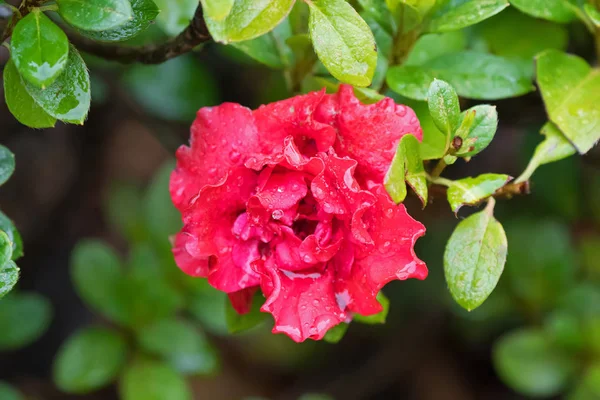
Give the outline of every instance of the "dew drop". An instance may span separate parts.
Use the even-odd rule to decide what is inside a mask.
[[[272,218],[276,220],[282,219],[281,218],[284,216],[284,212],[283,211],[278,209],[279,210],[274,210],[272,213]]]
[[[315,198],[319,199],[323,198],[323,190],[317,187],[316,186],[313,190],[313,194]]]
[[[311,256],[307,254],[308,255],[304,255],[303,258],[304,262],[309,263],[313,260],[312,259]]]
[[[241,157],[241,154],[236,150],[232,150],[229,154],[230,160],[235,163],[239,161]]]
[[[277,188],[277,192],[282,193],[283,193],[285,189],[284,186],[280,186]]]
[[[410,124],[416,124],[418,121],[416,117],[417,116],[413,116],[410,120]]]
[[[391,218],[393,215],[393,209],[391,208],[389,208],[386,210],[386,214],[388,218]]]
[[[407,111],[405,106],[403,105],[397,105],[396,108],[396,114],[400,117],[402,117],[407,114],[406,113]]]
[[[323,210],[328,213],[332,213],[336,210],[335,209],[330,203],[324,203],[323,206]]]
[[[313,303],[314,306],[318,306],[320,303],[321,302],[317,299],[315,299],[314,298]]]
[[[217,172],[217,168],[213,167],[209,169],[208,172],[209,175],[214,176]]]

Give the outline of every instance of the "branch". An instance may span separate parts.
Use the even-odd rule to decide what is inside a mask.
[[[176,37],[162,44],[137,47],[133,47],[100,43],[77,34],[69,34],[69,38],[72,44],[80,50],[107,60],[117,61],[123,63],[130,63],[137,62],[145,64],[159,64],[176,57],[189,52],[199,45],[212,39],[204,21],[202,6],[198,5],[195,14],[188,27]]]

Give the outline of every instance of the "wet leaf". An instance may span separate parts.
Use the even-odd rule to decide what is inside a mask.
[[[161,357],[180,373],[188,375],[209,374],[215,373],[219,367],[219,360],[216,352],[204,335],[191,324],[185,321],[173,318],[158,321],[148,326],[143,327],[137,334],[139,345],[146,351]]]
[[[43,88],[51,84],[63,71],[67,65],[69,49],[69,43],[66,35],[63,31],[38,9],[35,10],[18,22],[11,37],[11,57],[22,77],[32,84]]]
[[[576,153],[576,150],[570,142],[565,137],[561,131],[553,123],[549,122],[541,128],[541,134],[545,136],[544,140],[537,146],[527,168],[528,176],[529,176],[541,165],[561,160]]]
[[[231,11],[233,7],[235,0],[201,0],[203,10],[209,18],[216,21],[220,21],[227,17]]]
[[[309,29],[314,49],[320,60],[334,77],[343,82],[363,87],[370,85],[375,71],[377,60],[377,52],[376,43],[372,32],[367,24],[354,9],[350,4],[343,0],[315,0],[308,3],[310,7]]]
[[[159,361],[142,360],[134,363],[127,368],[120,382],[119,387],[120,397],[124,400],[192,400],[192,394],[183,376],[178,373],[171,367],[167,364]]]
[[[253,39],[262,35],[272,30],[290,13],[291,9],[294,4],[294,0],[235,0],[233,6],[225,19],[218,21],[205,16],[205,20],[208,28],[214,40],[223,43],[238,42]]]
[[[15,167],[15,158],[13,153],[9,149],[2,145],[0,145],[0,185],[2,185],[10,178],[14,171]]]
[[[524,13],[535,17],[561,23],[571,22],[576,17],[573,10],[573,6],[569,5],[567,1],[563,0],[511,0],[512,5]]]
[[[409,184],[413,190],[418,196],[424,207],[427,203],[428,191],[424,168],[420,155],[420,143],[414,136],[409,134],[404,136],[399,143],[395,156],[384,180],[384,186],[394,202],[399,203],[403,202],[407,194],[407,191],[405,182]]]
[[[13,61],[9,60],[5,67],[3,72],[4,90],[6,103],[12,115],[22,124],[32,128],[49,128],[55,126],[56,120],[42,109],[28,92],[22,79]]]
[[[576,371],[576,363],[551,344],[541,331],[532,329],[511,332],[503,337],[495,344],[493,359],[496,370],[504,382],[515,390],[525,395],[539,397],[548,397],[559,393],[570,383]]]
[[[381,26],[388,35],[393,36],[396,30],[395,22],[386,4],[385,0],[358,0],[358,2],[361,6],[366,14],[375,20],[378,25]]]
[[[0,230],[0,267],[4,271],[7,263],[11,262],[12,256],[12,243],[8,236],[5,232]],[[3,290],[0,286],[0,292]],[[18,274],[18,268],[17,271]]]
[[[462,113],[459,120],[459,124],[462,124],[467,114],[472,114],[473,120],[463,137],[463,144],[455,155],[462,157],[470,157],[476,155],[482,151],[490,144],[494,137],[498,126],[498,114],[495,106],[485,105],[478,105],[467,110]]]
[[[459,125],[460,111],[459,99],[454,89],[445,81],[434,79],[429,88],[427,100],[430,113],[435,124],[440,131],[445,133],[447,137],[451,137]]]
[[[469,311],[473,310],[482,304],[495,288],[503,271],[507,253],[507,241],[503,226],[493,217],[493,198],[484,211],[473,214],[459,223],[449,240],[444,255],[444,269],[447,283],[453,297],[458,304]]]
[[[473,206],[478,204],[492,195],[512,179],[510,176],[501,174],[483,174],[476,177],[470,177],[454,181],[452,185],[448,188],[447,194],[447,198],[453,212],[457,214],[460,208],[465,205]]]
[[[112,29],[122,25],[133,19],[133,12],[131,4],[128,0],[57,0],[58,8],[58,12],[64,20],[75,27],[88,31],[100,31]]]
[[[60,348],[54,362],[53,377],[55,383],[63,392],[82,394],[90,392],[105,386],[114,381],[124,366],[127,358],[127,344],[124,338],[117,332],[104,328],[87,328],[70,337]]]
[[[383,310],[376,314],[368,316],[364,316],[359,314],[354,314],[353,320],[361,323],[370,324],[384,324],[388,315],[390,306],[390,302],[388,298],[382,292],[378,292],[377,299],[382,306]]]
[[[22,240],[20,234],[16,228],[14,224],[5,214],[0,211],[0,230],[5,232],[8,236],[13,245],[12,256],[12,260],[14,261],[23,256],[23,249]]]
[[[168,36],[175,36],[182,32],[189,24],[193,17],[198,6],[198,0],[154,0],[156,4],[161,11],[157,17],[157,24]]]
[[[286,40],[293,36],[292,35],[290,24],[286,20],[270,32],[251,40],[232,43],[231,45],[249,56],[255,60],[272,68],[281,69],[291,64],[293,55],[286,44]],[[310,40],[307,40],[308,48],[310,50]]]
[[[52,308],[47,299],[36,293],[18,293],[12,293],[0,301],[0,331],[0,351],[13,350],[21,348],[30,344],[39,338],[47,329],[51,321],[52,313]]]
[[[438,57],[446,54],[459,52],[465,49],[467,45],[466,33],[462,30],[439,34],[425,34],[418,39],[408,56],[407,61],[402,65],[422,65]]]
[[[593,69],[581,58],[554,50],[548,50],[537,57],[537,79],[546,108],[551,121],[559,128],[581,154],[588,152],[600,138],[600,103],[599,99],[600,87],[600,71]]]
[[[435,16],[430,22],[427,30],[430,32],[447,32],[461,29],[478,23],[497,14],[509,6],[508,0],[469,0],[457,6],[446,8],[445,12]]]
[[[16,284],[19,278],[19,274],[20,270],[12,260],[0,265],[0,298],[4,297],[7,294],[11,291]],[[0,231],[5,237],[6,235],[4,232]],[[6,257],[6,251],[4,255]],[[1,342],[0,347],[2,347]]]

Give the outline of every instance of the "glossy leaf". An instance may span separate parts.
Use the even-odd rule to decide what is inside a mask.
[[[5,67],[3,72],[4,90],[6,103],[12,115],[22,124],[32,128],[49,128],[55,126],[56,120],[42,109],[34,100],[28,92],[22,79],[13,61],[9,60]]]
[[[308,3],[310,7],[309,29],[314,49],[320,60],[334,77],[341,81],[362,87],[367,86],[371,83],[375,70],[377,61],[377,50],[374,37],[369,27],[352,6],[343,0],[315,0]]]
[[[339,324],[328,330],[323,339],[325,341],[332,344],[335,344],[341,341],[341,340],[345,335],[349,327],[348,323],[343,322]]]
[[[521,11],[534,17],[561,23],[569,22],[576,18],[572,6],[568,4],[568,1],[564,0],[510,0],[512,5]]]
[[[599,10],[592,5],[588,3],[587,2],[584,6],[584,10],[586,14],[592,22],[596,27],[600,27],[600,10]]]
[[[260,312],[260,308],[265,301],[264,297],[260,294],[256,294],[253,298],[252,306],[249,312],[245,314],[241,314],[237,313],[230,303],[229,299],[226,299],[226,306],[225,304],[227,326],[230,333],[238,333],[246,331],[259,325],[268,320],[269,318],[268,314]]]
[[[530,329],[515,331],[502,337],[495,345],[493,359],[496,370],[504,382],[515,390],[527,396],[546,397],[560,393],[570,382],[576,370],[575,362],[550,343],[541,331]]]
[[[427,203],[428,194],[427,183],[423,163],[420,157],[419,141],[412,135],[405,135],[398,144],[398,148],[384,180],[384,186],[394,202],[399,203],[403,202],[407,194],[406,183],[408,183],[420,199],[424,208]]]
[[[75,27],[88,31],[100,31],[112,29],[123,25],[133,19],[133,12],[131,4],[128,0],[57,0],[58,8],[58,12],[64,20]]]
[[[431,60],[420,66],[396,66],[389,69],[387,76],[387,82],[390,88],[401,95],[418,100],[426,100],[428,89],[435,78],[446,81],[453,86],[459,96],[474,99],[487,99],[491,100],[519,96],[531,91],[533,87],[525,73],[514,63],[506,59],[488,54],[471,51],[447,54]]]
[[[395,22],[386,4],[385,0],[358,0],[358,2],[361,6],[366,14],[375,20],[378,25],[381,26],[388,35],[393,36],[396,29]]]
[[[7,263],[11,262],[12,256],[12,242],[8,236],[5,232],[0,230],[0,268],[4,268]],[[2,291],[1,287],[0,291]],[[18,268],[17,271],[18,273]]]
[[[423,160],[441,159],[446,152],[447,140],[446,135],[439,130],[433,121],[429,111],[427,103],[423,101],[416,101],[407,99],[403,99],[402,102],[414,110],[420,122],[423,132],[423,139],[420,145],[420,155]]]
[[[193,17],[198,6],[199,0],[154,0],[156,4],[161,11],[157,17],[156,23],[168,36],[175,36],[182,32],[189,24]]]
[[[238,42],[253,39],[262,35],[274,29],[289,13],[294,4],[294,0],[235,0],[233,6],[226,18],[220,21],[215,20],[205,15],[205,20],[208,28],[214,40],[223,43]]]
[[[485,210],[474,214],[460,222],[447,243],[444,255],[444,269],[447,284],[453,297],[458,304],[469,311],[473,310],[482,304],[495,288],[503,271],[507,253],[507,241],[503,226],[493,217],[493,198]]]
[[[465,205],[473,206],[478,204],[493,194],[511,180],[511,176],[500,174],[483,174],[476,177],[469,177],[454,181],[447,191],[447,198],[453,212],[457,214],[460,208]]]
[[[4,297],[7,294],[11,291],[18,281],[20,269],[16,265],[12,260],[0,265],[0,298]],[[4,252],[3,256],[6,257],[6,250],[4,248]],[[0,231],[3,236],[7,236],[4,232]],[[2,346],[0,342],[0,347]]]
[[[36,293],[22,293],[16,292],[0,300],[0,330],[0,351],[13,350],[29,345],[40,337],[46,330],[51,322],[52,308],[47,299]]]
[[[427,100],[430,113],[435,124],[440,131],[445,133],[450,138],[459,125],[460,111],[459,99],[454,89],[448,83],[441,80],[434,79],[429,88]]]
[[[551,121],[559,128],[581,154],[588,152],[600,138],[600,103],[597,98],[597,94],[600,90],[600,71],[592,70],[583,59],[554,50],[548,50],[537,57],[537,79],[546,108]]]
[[[46,89],[41,89],[33,85],[26,82],[25,85],[27,91],[38,105],[48,114],[53,117],[64,122],[78,124],[82,125],[87,116],[91,103],[90,80],[88,71],[86,65],[78,51],[71,45],[69,52],[69,60],[67,66],[62,74],[50,85]]]
[[[416,42],[403,65],[422,65],[438,57],[446,54],[459,52],[465,49],[467,45],[467,37],[463,30],[439,34],[426,34],[420,37]]]
[[[15,158],[13,153],[9,149],[2,145],[0,145],[0,185],[2,185],[10,178],[14,171],[15,167]]]
[[[2,381],[0,381],[0,399],[7,400],[25,400],[25,398],[18,390],[7,383]],[[0,7],[2,3],[2,1],[1,0],[0,1]]]
[[[93,391],[109,384],[115,380],[125,364],[127,356],[127,344],[124,338],[116,332],[105,328],[87,328],[70,337],[59,350],[54,362],[53,377],[55,384],[64,392],[81,394]]]
[[[130,39],[136,36],[145,30],[156,19],[159,14],[159,9],[153,0],[131,0],[132,13],[132,18],[122,25],[112,29],[99,31],[90,31],[80,30],[80,33],[97,41],[109,42],[122,41]]]
[[[355,87],[353,89],[355,95],[360,102],[364,104],[372,104],[377,102],[385,98],[381,93],[369,88]],[[317,77],[310,78],[315,82],[316,87],[321,88],[325,88],[327,92],[333,94],[339,91],[340,84],[329,79]]]
[[[219,366],[218,356],[213,348],[204,336],[190,323],[176,319],[165,319],[144,327],[137,334],[139,345],[146,351],[161,357],[180,373],[193,375],[200,374],[210,374],[216,372]]]
[[[231,45],[249,56],[255,60],[272,68],[281,69],[292,63],[293,54],[292,50],[288,49],[289,43],[286,41],[292,37],[291,26],[286,20],[275,28],[275,29],[268,33],[251,40],[232,43]],[[310,40],[302,35],[305,40],[299,39],[307,44],[306,50],[310,50]],[[299,36],[293,39],[294,45]]]
[[[208,18],[216,21],[220,21],[227,17],[231,11],[233,7],[235,0],[201,0],[203,10],[206,14]]]
[[[120,398],[124,400],[192,400],[192,394],[185,381],[184,377],[178,373],[169,365],[162,362],[147,360],[149,361],[138,361],[128,367],[125,372],[120,382],[119,388]]]
[[[364,316],[359,314],[354,314],[353,320],[361,323],[370,324],[384,324],[388,315],[390,306],[390,302],[388,298],[382,292],[378,292],[377,299],[382,306],[383,310],[376,314],[368,316]]]
[[[69,44],[66,34],[59,27],[40,11],[35,10],[18,22],[14,29],[11,39],[11,57],[22,77],[32,84],[43,88],[55,81],[65,68],[68,62]]]
[[[425,9],[425,7],[420,8],[416,3],[420,2],[420,0],[411,0],[407,1],[403,0],[385,0],[388,7],[395,21],[395,23],[399,28],[403,34],[408,32],[414,29],[422,23]],[[421,2],[425,6],[432,1],[431,0],[425,0]]]
[[[508,0],[469,0],[457,6],[447,8],[445,12],[440,15],[437,15],[429,22],[428,32],[447,32],[461,29],[478,23],[497,14],[509,6]]]
[[[465,116],[469,113],[473,115],[473,120],[463,138],[463,144],[455,155],[462,157],[471,157],[481,152],[490,144],[494,137],[498,126],[498,114],[495,106],[485,105],[477,105],[463,112],[460,117],[459,123],[462,124],[465,119]]]
[[[8,236],[13,245],[12,254],[12,259],[13,261],[23,256],[23,249],[22,240],[20,235],[14,224],[5,214],[0,211],[0,230],[5,232]]]

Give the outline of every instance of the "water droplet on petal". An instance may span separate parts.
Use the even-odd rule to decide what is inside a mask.
[[[284,186],[280,186],[277,188],[277,192],[282,193],[283,193],[285,189]]]
[[[214,176],[217,172],[217,168],[213,167],[209,169],[208,172],[209,175]]]
[[[310,255],[307,254],[303,256],[303,258],[304,262],[309,263],[313,260],[312,259]]]
[[[315,187],[313,190],[313,194],[316,199],[322,199],[323,197],[323,192],[321,188]]]
[[[315,306],[319,306],[320,302],[318,299],[314,299],[313,301],[313,305]]]
[[[232,150],[229,155],[231,161],[235,163],[239,161],[241,157],[241,154],[236,150]]]
[[[324,203],[323,206],[323,210],[328,213],[332,213],[336,210],[335,209],[330,203]]]
[[[401,105],[397,105],[396,108],[396,114],[400,117],[402,117],[407,114],[406,113],[407,111],[405,106]]]
[[[389,208],[386,210],[386,214],[388,218],[391,218],[393,215],[393,209],[391,208]]]
[[[281,219],[284,215],[284,214],[283,210],[274,210],[272,213],[272,218],[276,220],[277,220]]]

